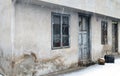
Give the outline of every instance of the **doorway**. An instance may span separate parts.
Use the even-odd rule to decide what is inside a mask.
[[[90,54],[90,39],[89,41],[90,37],[89,34],[90,36],[89,23],[90,25],[89,21],[90,23],[90,17],[86,15],[79,15],[79,64],[77,65],[81,65],[89,63],[90,59],[91,61],[90,57],[91,59]]]
[[[112,51],[115,52],[113,53],[118,52],[118,22],[114,21],[112,23]]]

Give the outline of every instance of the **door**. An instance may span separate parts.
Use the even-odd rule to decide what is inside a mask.
[[[112,22],[112,51],[114,52],[118,52],[118,22]]]
[[[87,16],[81,16],[80,14],[79,19],[79,64],[87,64],[89,62],[90,58],[90,52],[89,39],[89,17]]]

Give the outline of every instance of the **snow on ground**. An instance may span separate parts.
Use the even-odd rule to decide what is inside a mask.
[[[72,73],[61,75],[64,76],[120,76],[120,59],[116,59],[115,62],[116,63],[105,63],[105,65],[98,65],[98,64],[90,66],[90,67],[83,69]]]
[[[2,75],[0,74],[0,76],[4,76]]]

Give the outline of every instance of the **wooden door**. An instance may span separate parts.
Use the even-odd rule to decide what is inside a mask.
[[[89,41],[89,18],[85,16],[79,16],[79,62],[83,64],[88,62],[90,58],[90,54]]]

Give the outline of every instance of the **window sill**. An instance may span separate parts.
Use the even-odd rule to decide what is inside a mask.
[[[65,46],[63,47],[52,47],[52,50],[62,49],[66,49],[71,47],[69,46]]]

